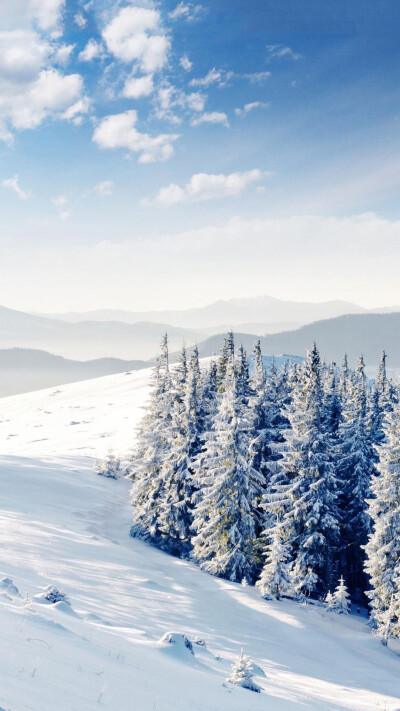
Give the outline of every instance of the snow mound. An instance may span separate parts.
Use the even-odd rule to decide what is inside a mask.
[[[19,590],[14,584],[11,578],[7,577],[3,577],[0,581],[0,590],[8,595],[15,596],[19,596]]]
[[[180,659],[187,659],[194,655],[193,644],[186,635],[179,633],[169,632],[164,634],[158,643],[160,646],[169,651],[176,657]]]

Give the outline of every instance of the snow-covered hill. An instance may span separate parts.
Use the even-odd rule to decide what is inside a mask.
[[[128,537],[131,518],[128,481],[108,481],[94,474],[91,457],[100,456],[111,446],[122,454],[130,449],[148,391],[149,371],[141,371],[0,400],[2,455],[0,462],[0,576],[13,580],[0,583],[0,708],[9,711],[89,711],[102,708],[112,711],[233,711],[311,709],[315,711],[400,709],[400,659],[373,639],[364,621],[357,616],[340,617],[319,608],[287,602],[271,603],[262,600],[255,589],[210,577],[191,564],[170,557]],[[266,674],[255,678],[263,691],[260,695],[225,683],[232,662],[242,648]],[[67,593],[70,603],[45,604],[41,595],[50,584]],[[194,655],[177,636],[174,645],[160,639],[167,633],[185,634],[193,643]],[[194,643],[204,639],[206,646]]]

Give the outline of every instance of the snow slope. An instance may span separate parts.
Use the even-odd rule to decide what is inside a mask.
[[[112,711],[235,711],[307,709],[329,711],[344,709],[396,711],[400,709],[400,659],[375,641],[361,618],[333,616],[322,609],[288,602],[266,603],[254,589],[212,578],[188,563],[175,559],[128,538],[131,516],[128,482],[104,480],[93,472],[91,457],[101,455],[111,444],[119,453],[129,450],[148,389],[149,371],[143,371],[0,400],[0,412],[3,455],[0,460],[0,577],[11,578],[19,593],[6,582],[0,583],[0,708],[9,711],[89,711],[102,708]],[[260,695],[225,683],[232,662],[242,647],[266,674],[255,678],[263,691]],[[40,595],[49,584],[66,591],[71,603],[44,604]],[[183,633],[191,640],[204,639],[207,647],[194,644],[194,656],[178,637],[175,645],[159,641],[166,632]]]

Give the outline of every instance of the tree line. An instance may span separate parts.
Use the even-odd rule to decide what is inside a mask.
[[[362,356],[353,370],[345,357],[340,367],[322,362],[315,343],[301,364],[285,362],[279,371],[273,358],[266,372],[258,341],[250,362],[243,347],[235,348],[233,333],[229,333],[218,357],[200,369],[197,346],[188,354],[183,347],[177,364],[170,368],[167,335],[163,339],[152,377],[150,400],[140,430],[130,469],[134,518],[131,534],[171,554],[195,561],[201,568],[213,575],[257,585],[263,598],[308,597],[330,600],[339,578],[344,578],[355,602],[367,595],[376,632],[383,640],[400,635],[400,411],[398,389],[388,377],[384,352],[374,382],[368,381]]]

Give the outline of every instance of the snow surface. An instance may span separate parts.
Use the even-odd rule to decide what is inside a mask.
[[[9,711],[88,711],[101,708],[118,711],[237,711],[305,709],[329,711],[344,709],[396,711],[400,709],[400,659],[373,639],[364,621],[355,616],[337,616],[320,608],[283,601],[274,603],[261,600],[258,590],[211,577],[190,564],[173,558],[128,537],[132,514],[129,502],[129,482],[100,478],[93,470],[93,457],[102,456],[111,445],[121,455],[130,449],[148,391],[149,371],[139,371],[0,400],[2,452],[0,468],[0,708]],[[262,692],[257,694],[225,682],[242,648],[265,674],[254,677]],[[68,602],[47,603],[42,596],[50,584],[67,594]],[[193,644],[193,654],[181,635],[185,635]],[[204,639],[206,646],[194,642]]]

